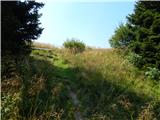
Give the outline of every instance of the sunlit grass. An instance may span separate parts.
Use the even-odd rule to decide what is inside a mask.
[[[126,86],[130,85],[129,89],[131,89],[138,94],[144,94],[151,97],[155,97],[156,99],[160,99],[160,87],[158,83],[157,84],[153,81],[150,80],[145,77],[143,71],[141,71],[136,68],[132,65],[126,60],[119,55],[113,50],[93,50],[89,51],[86,51],[81,54],[76,55],[70,54],[65,55],[65,58],[68,58],[72,66],[82,68],[89,72],[95,71],[101,73],[104,79],[115,83],[123,86],[128,85]],[[82,74],[84,74],[83,72],[82,70]],[[90,74],[86,74],[86,76],[88,75]]]
[[[54,45],[45,43],[35,42],[33,43],[33,47],[37,48],[41,48],[54,49],[56,47]]]

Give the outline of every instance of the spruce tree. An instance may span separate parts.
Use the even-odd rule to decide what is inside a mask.
[[[137,63],[136,63],[139,68],[145,69],[148,67],[155,67],[159,69],[160,69],[160,2],[158,1],[138,1],[140,2],[136,2],[134,12],[131,14],[127,16],[127,21],[126,25],[120,25],[119,28],[116,29],[115,33],[110,40],[111,46],[115,48],[119,48],[123,50],[123,51],[127,49],[127,51],[132,53],[139,57],[141,61],[140,61]]]
[[[38,11],[43,5],[44,4],[33,1],[23,1],[25,2],[17,1],[1,1],[1,7],[2,31],[2,46],[1,44],[2,50],[2,56],[9,52],[13,55],[27,55],[30,53],[31,49],[31,44],[32,40],[36,40],[42,32],[43,28],[39,27],[40,22],[39,21],[39,17],[42,15],[38,13]]]
[[[141,1],[136,3],[134,13],[130,15],[127,17],[128,21],[129,26],[130,24],[130,29],[132,30],[134,34],[134,38],[129,46],[130,46],[131,51],[141,56],[143,61],[142,63],[141,61],[143,67],[145,68],[149,66],[152,67],[156,67],[160,69],[160,2],[156,1]]]

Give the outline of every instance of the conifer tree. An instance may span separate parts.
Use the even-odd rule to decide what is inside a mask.
[[[140,68],[153,67],[160,69],[160,2],[158,1],[140,1],[135,4],[135,8],[133,13],[127,16],[127,23],[125,26],[121,26],[116,30],[114,35],[113,36],[110,40],[110,42],[113,47],[116,47],[122,49],[127,49],[131,52],[137,55],[142,58],[139,66]],[[125,48],[124,46],[123,42],[124,44],[125,42]]]
[[[127,17],[130,28],[134,33],[135,36],[130,45],[130,50],[141,56],[143,61],[143,66],[148,67],[146,66],[156,67],[160,69],[160,2],[156,1],[140,1],[135,5],[135,9],[133,14],[132,14]]]
[[[23,1],[25,2],[17,1],[1,1],[1,15],[2,23],[1,21],[2,29],[2,40],[1,44],[2,52],[2,56],[6,54],[6,52],[10,52],[13,55],[26,55],[30,53],[31,49],[31,44],[32,40],[36,40],[42,32],[43,28],[39,27],[40,22],[39,21],[39,17],[42,15],[38,13],[38,11],[43,5],[44,4],[33,1]]]

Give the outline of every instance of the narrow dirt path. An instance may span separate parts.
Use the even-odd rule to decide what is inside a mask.
[[[66,86],[68,90],[68,95],[70,98],[74,107],[74,112],[75,120],[84,120],[83,116],[82,118],[82,113],[80,111],[80,103],[77,97],[77,95],[75,91],[71,89],[73,87],[71,83],[70,85],[68,85]],[[64,63],[62,57],[60,60],[60,57],[57,61],[56,60],[54,65],[62,69],[57,72],[59,75],[59,76],[64,77],[64,75],[66,76],[65,81],[72,82],[74,82],[70,79],[74,79],[74,77],[72,73],[71,75],[71,71],[67,71],[67,70],[69,67],[70,66],[66,66],[68,65]]]
[[[75,115],[74,113],[75,117],[75,120],[84,120],[82,116],[82,114],[79,109],[79,104],[80,106],[79,101],[77,98],[77,96],[75,92],[73,91],[68,87],[69,95],[69,96],[72,100],[73,104],[75,108]]]

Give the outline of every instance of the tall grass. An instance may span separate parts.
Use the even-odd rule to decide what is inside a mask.
[[[88,49],[82,53],[72,54],[64,49],[55,49],[50,51],[38,50],[33,50],[31,56],[19,62],[17,66],[17,71],[15,76],[8,79],[3,77],[2,86],[2,119],[5,120],[9,119],[40,120],[48,119],[61,120],[74,120],[75,105],[74,107],[68,95],[68,87],[76,93],[80,102],[79,103],[79,109],[86,120],[147,120],[160,119],[160,84],[144,77],[144,73],[133,66],[126,60],[118,54],[113,49]]]
[[[160,84],[146,78],[145,77],[143,71],[140,71],[113,50],[111,49],[106,50],[104,49],[92,49],[94,50],[89,50],[77,55],[72,55],[68,53],[64,52],[63,54],[66,59],[71,63],[71,67],[76,69],[78,78],[75,82],[80,85],[77,86],[79,93],[79,98],[81,99],[85,114],[86,118],[91,119],[100,119],[100,117],[107,119],[112,119],[117,120],[121,119],[125,120],[132,119],[136,119],[141,118],[143,112],[142,107],[148,104],[154,107],[144,116],[151,116],[150,112],[153,112],[151,119],[148,118],[144,120],[149,120],[154,119],[154,117],[160,118],[160,115],[155,113],[160,112],[158,108],[158,104],[160,101]],[[153,111],[157,111],[154,113]]]

